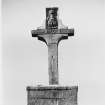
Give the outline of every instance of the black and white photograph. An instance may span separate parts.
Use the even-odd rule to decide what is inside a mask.
[[[105,28],[105,0],[1,0],[1,25],[0,58],[0,105],[105,105]]]

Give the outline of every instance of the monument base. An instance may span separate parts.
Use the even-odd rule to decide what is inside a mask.
[[[28,105],[77,105],[77,98],[78,86],[70,86],[72,87],[66,86],[58,86],[52,85],[50,86],[44,86],[30,87],[32,86],[28,87],[27,86],[28,98]]]

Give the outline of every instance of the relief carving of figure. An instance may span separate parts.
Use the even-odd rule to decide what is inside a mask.
[[[57,13],[57,8],[52,9],[54,8],[52,8],[47,11],[46,24],[46,28],[49,29],[57,29],[58,27]]]

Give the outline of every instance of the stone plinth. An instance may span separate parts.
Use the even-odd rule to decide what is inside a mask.
[[[68,87],[70,86],[40,86],[36,87],[27,87],[28,97],[28,105],[77,105],[77,97],[78,87],[76,86]]]

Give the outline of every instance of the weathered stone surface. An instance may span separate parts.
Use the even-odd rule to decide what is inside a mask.
[[[32,37],[38,37],[38,35],[52,34],[68,34],[68,36],[73,36],[74,34],[74,29],[36,29],[38,30],[33,30],[31,31],[32,35]]]
[[[32,36],[34,37],[38,37],[38,39],[46,43],[48,47],[48,63],[49,79],[49,83],[50,85],[55,84],[53,85],[58,84],[59,84],[58,76],[59,78],[58,71],[58,45],[61,40],[66,39],[67,39],[69,35],[72,36],[74,35],[74,30],[72,29],[54,29],[50,30],[42,29],[38,29],[36,30],[32,30]],[[56,31],[51,31],[54,30]],[[52,32],[49,32],[50,31]]]
[[[57,7],[52,7],[54,8],[46,8],[46,29],[57,29],[58,27],[58,20],[56,19],[58,19],[57,15],[58,17],[57,13],[58,9]]]
[[[62,29],[61,27],[61,30],[58,26],[58,19],[57,14],[58,8],[47,8],[46,11],[46,25],[45,29],[40,28],[42,29],[33,30],[31,31],[32,35],[32,37],[36,37],[40,40],[44,42],[45,42],[48,47],[48,62],[49,80],[49,84],[51,85],[47,86],[29,87],[27,87],[28,97],[28,105],[77,105],[77,99],[78,87],[76,86],[69,87],[67,86],[59,86],[58,75],[58,45],[61,40],[66,39],[70,36],[73,36],[74,34],[74,29],[68,29],[67,27]]]
[[[59,84],[58,75],[58,45],[61,40],[69,38],[67,37],[69,36],[73,36],[74,34],[74,29],[68,29],[67,27],[65,28],[58,28],[58,15],[57,13],[58,9],[57,7],[54,7],[50,8],[46,8],[46,22],[45,26],[46,25],[45,29],[41,29],[33,30],[31,31],[32,35],[32,37],[36,37],[40,40],[46,43],[48,47],[48,66],[49,80],[49,84],[51,85],[55,85]]]
[[[48,86],[44,87],[45,86],[41,87],[27,87],[28,95],[28,105],[77,105],[77,97],[78,87],[76,86],[70,87],[64,86],[66,87],[58,86]]]

